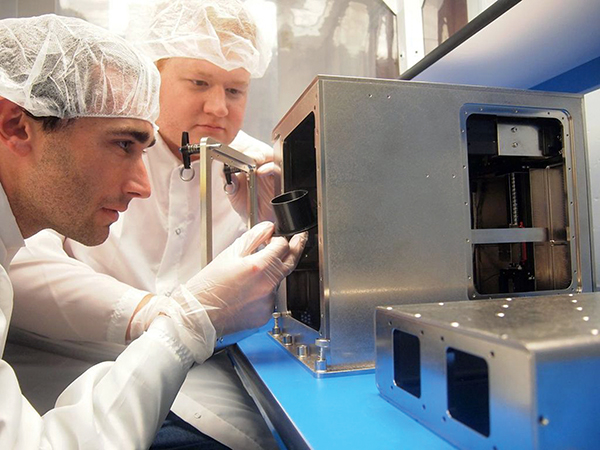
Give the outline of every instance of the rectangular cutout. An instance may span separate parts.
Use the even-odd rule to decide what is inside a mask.
[[[475,289],[480,295],[530,292],[567,289],[572,282],[570,249],[567,233],[570,225],[567,211],[566,166],[563,126],[559,120],[552,118],[503,116],[499,115],[473,114],[466,119],[471,217],[471,227],[473,231],[473,280]]]
[[[320,284],[320,279],[318,249],[318,237],[319,231],[318,226],[309,230],[309,236],[299,263],[295,270],[287,277],[286,286],[287,284],[286,294],[287,308],[291,313],[292,317],[318,331],[321,325]],[[283,155],[284,191],[287,192],[299,189],[304,189],[308,192],[314,215],[318,223],[317,194],[317,169],[315,139],[315,116],[312,112],[283,140]]]
[[[420,351],[420,342],[418,337],[400,330],[395,329],[393,332],[393,351],[394,373],[394,383],[399,387],[419,399],[421,395],[421,374]]]
[[[483,435],[488,437],[490,433],[489,394],[489,374],[487,362],[483,358],[449,347],[446,352],[448,411],[451,417]]]

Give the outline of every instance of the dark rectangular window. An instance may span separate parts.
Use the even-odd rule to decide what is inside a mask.
[[[395,329],[393,332],[393,349],[394,371],[394,381],[397,386],[418,398],[421,396],[420,356],[420,342],[417,336]]]
[[[489,375],[487,362],[482,358],[452,348],[448,348],[446,352],[447,368],[447,378],[448,410],[452,418],[459,421],[474,430],[487,437],[490,433],[489,404]]]

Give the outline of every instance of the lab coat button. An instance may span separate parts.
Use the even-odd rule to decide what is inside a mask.
[[[182,231],[180,228],[176,228],[178,229],[175,229],[175,233],[178,235],[180,235]]]
[[[200,419],[201,418],[201,414],[197,412],[194,414],[194,416],[196,419]]]

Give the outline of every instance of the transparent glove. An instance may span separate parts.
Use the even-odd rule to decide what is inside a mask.
[[[190,352],[195,362],[201,364],[212,355],[217,337],[215,329],[202,305],[183,286],[179,286],[170,297],[163,295],[152,296],[133,316],[129,329],[129,340],[136,339],[155,322],[157,317],[166,316],[162,320],[164,329],[166,319],[172,324],[165,328],[172,331],[168,334],[184,345]]]
[[[262,222],[252,228],[234,242],[201,271],[186,283],[185,287],[204,307],[219,337],[240,331],[260,327],[270,319],[274,307],[275,293],[281,281],[296,267],[307,239],[307,233],[295,235],[289,242],[283,237],[272,237],[274,230],[274,224],[270,222]],[[267,245],[256,253],[252,253],[263,244]]]
[[[256,143],[242,152],[253,159],[257,162],[256,178],[258,206],[258,221],[275,221],[275,216],[270,201],[275,195],[274,183],[275,177],[280,177],[280,169],[273,161],[273,150],[270,146],[252,138]],[[225,185],[225,190],[233,207],[236,211],[243,219],[247,219],[248,215],[248,191],[247,174],[243,172],[232,174],[232,185]]]
[[[261,326],[268,321],[274,308],[275,292],[280,282],[296,267],[307,239],[307,233],[296,235],[289,242],[283,237],[273,237],[274,223],[262,222],[246,232],[189,281],[174,291],[170,296],[154,296],[140,308],[132,319],[130,327],[130,338],[134,339],[143,333],[157,316],[162,315],[169,317],[176,325],[180,340],[190,351],[195,361],[201,363],[212,355],[217,337]],[[254,253],[264,243],[264,248]]]

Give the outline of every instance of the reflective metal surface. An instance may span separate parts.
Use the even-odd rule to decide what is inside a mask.
[[[382,0],[355,0],[350,2],[337,0],[249,0],[250,5],[260,11],[263,18],[263,27],[271,31],[273,43],[273,58],[264,78],[252,80],[244,131],[269,143],[272,129],[279,119],[284,115],[315,76],[322,73],[341,75],[386,78],[395,78],[399,77],[397,18]]]
[[[255,14],[259,27],[272,45],[273,57],[267,72],[262,78],[252,80],[244,126],[244,132],[269,143],[272,128],[291,106],[303,89],[319,73],[387,78],[397,78],[399,74],[397,21],[395,15],[383,0],[354,0],[350,2],[338,0],[245,0],[246,4]],[[0,5],[0,17],[20,17],[51,13],[82,18],[126,37],[130,20],[135,20],[147,6],[145,0],[8,0],[7,4]]]
[[[256,164],[253,159],[238,151],[211,138],[202,138],[200,144],[197,145],[200,155],[200,189],[199,193],[201,208],[201,215],[203,219],[201,223],[200,235],[202,240],[201,263],[202,269],[213,259],[212,242],[213,229],[212,212],[212,161],[216,160],[247,173],[248,195],[247,201],[248,209],[248,228],[253,227],[257,222],[258,203],[256,192]]]
[[[309,190],[316,212],[318,225],[310,234],[305,253],[296,271],[287,280],[278,307],[282,332],[293,336],[290,354],[297,355],[296,345],[308,345],[312,356],[300,362],[320,376],[324,365],[316,363],[316,338],[328,339],[326,374],[374,366],[373,313],[375,306],[504,296],[510,292],[521,295],[592,291],[592,278],[586,156],[583,141],[584,131],[580,96],[548,94],[510,90],[384,80],[320,76],[311,84],[274,130],[276,161],[282,168],[283,180],[279,192],[295,189]],[[540,134],[529,133],[543,149],[543,155],[530,155],[529,142],[522,155],[503,155],[498,152],[497,125],[508,123],[539,127]],[[508,201],[512,194],[518,202],[513,212]],[[515,187],[507,181],[515,174]]]
[[[510,297],[501,299],[383,307],[376,310],[377,356],[376,380],[382,396],[460,448],[535,449],[596,449],[600,433],[596,423],[600,408],[597,401],[600,391],[596,375],[600,369],[600,293],[534,297]]]

